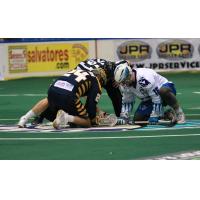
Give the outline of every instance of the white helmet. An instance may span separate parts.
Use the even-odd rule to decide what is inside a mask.
[[[119,64],[116,68],[114,72],[114,78],[116,82],[121,83],[123,82],[128,78],[132,71],[131,67],[127,64],[129,63],[121,63],[123,64]]]

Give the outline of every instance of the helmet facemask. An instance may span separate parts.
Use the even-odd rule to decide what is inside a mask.
[[[102,68],[99,68],[92,70],[93,74],[98,77],[98,78],[100,81],[102,86],[106,85],[107,81],[107,77],[105,72]]]
[[[123,80],[120,84],[125,86],[129,86],[132,82],[131,78],[131,74],[129,74],[126,79]]]

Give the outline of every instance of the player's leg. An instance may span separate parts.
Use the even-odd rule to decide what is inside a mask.
[[[31,124],[34,125],[42,124],[45,118],[45,116],[49,116],[48,115],[46,111],[50,109],[47,108],[46,110],[39,115],[34,117],[33,122],[32,120]]]
[[[56,118],[53,122],[53,127],[56,129],[60,129],[66,127],[67,124],[71,124],[72,126],[70,127],[77,127],[77,125],[81,127],[90,127],[91,125],[89,118],[85,118],[77,116],[71,115],[66,112],[63,110],[59,110],[57,114]]]
[[[185,122],[185,116],[183,111],[179,104],[177,99],[176,96],[176,90],[173,83],[168,83],[166,84],[165,84],[160,88],[159,93],[163,102],[164,105],[168,105],[173,108],[176,114],[177,119],[177,123],[181,123],[180,124]]]
[[[55,120],[57,113],[58,110],[53,109],[48,106],[48,108],[43,112],[39,115],[35,117],[31,123],[31,124],[35,125],[42,124],[43,120],[46,119],[50,121],[51,122],[53,122]]]
[[[112,80],[109,80],[109,81],[104,88],[106,89],[108,95],[112,102],[115,113],[117,117],[120,117],[121,110],[122,104],[122,96],[120,91],[119,88],[113,87],[112,82]]]
[[[146,123],[138,123],[140,122],[144,122],[148,121],[151,113],[153,109],[153,104],[151,100],[148,101],[144,102],[142,102],[140,103],[137,109],[134,114],[133,122],[137,122],[137,124],[142,125],[146,125]]]
[[[149,124],[149,119],[153,109],[153,104],[150,99],[149,101],[143,102],[139,105],[134,115],[133,123],[134,121],[134,123],[139,125],[144,126],[148,124]],[[163,118],[160,118],[158,122],[158,124],[160,124],[170,126],[174,125],[176,122],[174,120],[174,116],[170,109],[169,110],[165,112]]]
[[[48,101],[46,97],[45,99],[40,100],[34,107],[23,116],[21,117],[19,122],[18,125],[20,127],[24,127],[27,122],[29,119],[38,115],[46,109],[47,109],[48,105]]]
[[[53,122],[53,127],[57,129],[63,128],[67,125],[73,125],[73,127],[77,126],[86,127],[90,127],[91,125],[90,118],[89,120],[88,115],[85,106],[81,103],[80,99],[76,100],[74,98],[74,94],[73,96],[72,92],[65,91],[65,93],[61,95],[62,94],[58,94],[54,91],[52,91],[50,90],[48,94],[49,103],[50,107],[60,108],[55,119]]]

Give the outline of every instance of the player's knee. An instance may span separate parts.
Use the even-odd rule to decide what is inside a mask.
[[[147,121],[148,120],[150,115],[142,115],[138,113],[135,113],[133,119],[134,123],[135,122]]]

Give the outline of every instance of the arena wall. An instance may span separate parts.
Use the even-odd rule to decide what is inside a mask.
[[[112,61],[123,59],[129,60],[134,67],[144,67],[151,68],[159,72],[166,71],[174,72],[181,71],[196,71],[200,69],[200,39],[196,38],[168,39],[102,39],[56,39],[43,39],[32,38],[32,40],[24,39],[20,41],[20,39],[7,41],[0,43],[0,53],[1,57],[0,62],[0,80],[37,76],[49,76],[60,75],[74,68],[79,62],[88,58],[103,58]]]

